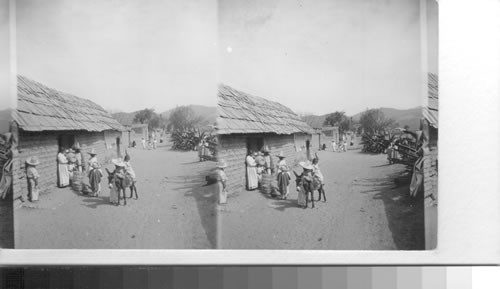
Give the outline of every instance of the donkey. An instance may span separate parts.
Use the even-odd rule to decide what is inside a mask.
[[[117,174],[116,173],[115,171],[111,172],[106,167],[106,170],[108,174],[108,180],[109,188],[112,189],[116,189],[118,192],[118,201],[117,205],[121,204],[120,203],[120,192],[122,192],[124,203],[125,206],[127,204],[126,199],[127,199],[126,194],[126,189],[130,187],[130,197],[128,198],[132,198],[134,191],[136,199],[138,199],[138,195],[135,183],[129,176],[125,175],[121,176]]]
[[[304,209],[308,207],[309,199],[309,195],[312,204],[312,208],[315,208],[314,201],[313,190],[314,192],[314,182],[312,177],[303,174],[299,175],[294,170],[294,173],[296,177],[296,188],[300,195],[300,193],[302,189],[306,196],[306,203],[304,207]]]

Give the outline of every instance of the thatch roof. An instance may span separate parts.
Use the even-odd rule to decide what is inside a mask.
[[[27,131],[49,131],[72,130],[98,131],[111,130],[123,130],[123,126],[116,121],[109,113],[100,106],[89,100],[81,98],[62,92],[56,90],[22,76],[18,76],[18,96],[17,109],[13,116],[20,129]]]
[[[423,112],[424,116],[428,121],[431,126],[438,128],[439,114],[438,103],[439,99],[438,94],[438,77],[436,74],[428,73],[428,103],[427,107],[424,107]]]
[[[304,122],[289,108],[279,103],[270,101],[263,98],[250,95],[232,88],[226,85],[220,84],[218,94],[218,113],[217,128],[218,134],[237,134],[260,133],[290,134],[299,133],[307,133],[311,134],[315,131]]]

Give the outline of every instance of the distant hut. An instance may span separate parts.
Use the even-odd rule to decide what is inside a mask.
[[[35,155],[39,157],[40,163],[38,170],[41,176],[39,186],[42,192],[55,187],[57,179],[56,156],[60,147],[71,148],[77,141],[81,147],[84,153],[93,149],[98,153],[99,160],[103,163],[122,154],[124,149],[121,145],[121,139],[123,127],[106,111],[100,106],[89,100],[77,97],[51,88],[22,76],[18,76],[18,97],[17,108],[13,116],[12,126],[15,127],[18,152],[15,158],[13,171],[14,198],[20,197],[22,191],[27,191],[27,184],[25,176],[25,159]]]
[[[132,124],[131,127],[131,132],[132,132],[130,137],[131,141],[136,141],[137,145],[140,145],[143,137],[147,142],[149,139],[149,135],[148,124]]]
[[[437,200],[438,190],[438,122],[439,118],[438,99],[438,75],[429,73],[428,76],[428,101],[427,105],[423,110],[424,119],[421,123],[421,128],[427,137],[428,139],[428,146],[429,152],[424,161],[424,195],[428,198],[425,198],[426,247],[426,249],[435,249],[437,242],[437,207],[431,204],[431,200],[433,199]]]
[[[267,145],[276,164],[277,162],[276,155],[283,151],[289,165],[292,166],[300,160],[311,159],[311,138],[314,130],[304,122],[290,109],[279,103],[270,101],[260,97],[253,96],[224,85],[220,85],[218,93],[218,119],[217,123],[218,145],[217,154],[218,158],[226,160],[228,167],[226,171],[229,179],[228,186],[230,190],[235,191],[245,187],[246,177],[245,157],[249,151],[261,150]]]
[[[324,124],[325,117],[317,116],[307,116],[302,119],[308,124],[308,125],[314,129],[314,133],[311,140],[312,146],[315,149],[321,150],[324,143],[328,149],[331,149],[331,143],[333,139],[337,143],[339,143],[339,128],[336,126],[329,126]]]

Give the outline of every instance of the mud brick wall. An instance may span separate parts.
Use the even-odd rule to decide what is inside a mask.
[[[218,160],[225,160],[229,166],[225,170],[228,180],[228,192],[240,192],[246,190],[246,171],[245,160],[247,153],[247,135],[220,135],[218,141],[219,145],[217,149],[217,156]],[[282,151],[286,157],[288,165],[295,168],[297,171],[297,165],[299,161],[306,160],[306,151],[296,152],[294,142],[294,135],[262,135],[264,141],[264,145],[269,147],[271,156],[273,157],[274,164],[276,165],[278,161],[277,155]]]
[[[75,137],[75,141],[79,142],[84,154],[85,162],[87,162],[89,157],[88,152],[93,149],[97,152],[99,161],[103,164],[109,163],[112,158],[116,156],[116,144],[112,145],[115,141],[111,138],[122,134],[119,132],[113,132],[109,134],[110,136],[107,144],[103,132],[89,132],[81,131],[69,132],[65,131],[57,132],[29,132],[19,131],[19,140],[18,153],[14,156],[13,171],[13,177],[14,199],[19,198],[23,192],[27,193],[27,185],[25,161],[32,156],[37,156],[40,161],[40,165],[36,167],[40,175],[39,184],[41,194],[50,192],[57,184],[57,161],[56,161],[58,150],[58,136],[64,133],[72,133]]]

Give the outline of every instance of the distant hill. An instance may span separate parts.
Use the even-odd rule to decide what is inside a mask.
[[[420,120],[422,117],[422,107],[414,107],[416,108],[406,109],[383,108],[379,108],[384,114],[385,117],[394,119],[398,124],[398,126],[403,127],[407,124],[410,128],[410,130],[418,130],[420,125]],[[303,116],[303,120],[307,123],[312,127],[317,128],[322,126],[327,116],[327,114],[318,116],[314,115]],[[352,116],[353,121],[359,121],[360,117],[363,111]]]
[[[188,105],[194,111],[195,115],[203,117],[203,124],[207,125],[215,123],[217,116],[217,111],[216,107],[212,107],[197,105]],[[130,113],[123,112],[113,113],[112,116],[119,122],[124,125],[129,125],[133,124],[133,120],[135,116],[138,111],[134,112],[128,112]],[[167,120],[172,112],[175,108],[168,110],[161,113],[162,118]]]

